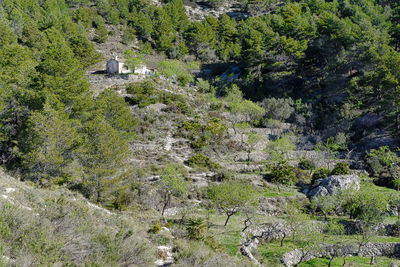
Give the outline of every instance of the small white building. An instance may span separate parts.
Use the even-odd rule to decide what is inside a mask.
[[[141,66],[136,67],[134,71],[135,74],[142,75],[149,75],[153,74],[154,71],[146,66],[145,65],[141,65]]]
[[[114,59],[110,59],[107,63],[106,66],[106,70],[108,74],[128,74],[133,73],[139,75],[150,75],[154,73],[154,70],[151,69],[144,65],[141,65],[137,67],[133,71],[125,64],[124,60],[118,59],[117,55]]]

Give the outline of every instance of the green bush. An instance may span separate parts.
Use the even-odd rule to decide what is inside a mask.
[[[159,222],[155,223],[150,227],[150,229],[148,231],[149,233],[156,234],[160,232],[162,228],[162,227],[161,223],[157,223]]]
[[[312,176],[312,180],[314,181],[318,179],[322,179],[327,177],[330,176],[331,172],[331,170],[323,168],[320,168],[316,169]]]
[[[135,83],[129,84],[126,88],[127,93],[132,95],[129,99],[130,104],[135,105],[139,105],[139,107],[145,107],[151,104],[157,103],[156,102],[157,98],[155,95],[155,84],[150,81],[146,81],[142,83]]]
[[[189,166],[194,168],[197,167],[207,168],[211,170],[215,170],[221,168],[217,163],[215,163],[212,161],[206,156],[200,153],[198,153],[189,158],[187,162],[187,163]]]
[[[267,98],[262,101],[261,106],[266,110],[266,114],[265,114],[268,119],[273,119],[281,121],[283,121],[287,119],[292,115],[295,110],[294,107],[294,103],[293,99],[289,98]]]
[[[345,162],[340,162],[336,164],[334,168],[331,172],[331,175],[346,175],[350,174],[350,171],[349,164]]]
[[[207,223],[204,219],[200,218],[196,218],[198,219],[189,219],[188,223],[187,224],[187,230],[189,234],[189,238],[191,239],[198,240],[203,240],[205,237],[207,233],[208,227]]]
[[[318,142],[316,146],[316,150],[326,151],[330,153],[335,154],[341,151],[345,151],[347,148],[347,138],[345,134],[341,132],[339,132],[336,136],[332,136],[328,138],[325,142]]]
[[[136,38],[136,33],[134,29],[128,26],[127,26],[124,31],[122,35],[122,43],[126,44],[127,45],[131,44]]]
[[[400,237],[400,219],[398,219],[397,221],[396,219],[396,223],[395,221],[393,232],[394,236],[399,237]]]
[[[299,168],[303,170],[314,170],[316,166],[315,165],[311,160],[303,159],[302,158],[298,165]]]
[[[199,69],[198,65],[194,63],[190,64],[186,64],[178,60],[165,60],[167,61],[163,61],[159,64],[159,68],[160,73],[168,78],[175,78],[181,86],[186,86],[189,82],[193,82],[194,80],[193,76],[190,72],[190,70],[195,69]]]
[[[286,163],[279,163],[273,167],[271,172],[270,175],[270,179],[275,183],[283,184],[288,185],[293,185],[297,183],[298,179],[296,173],[296,168]]]
[[[379,177],[381,175],[386,172],[389,172],[391,168],[400,161],[399,157],[388,147],[387,146],[383,146],[378,149],[373,149],[365,156],[365,160],[368,166],[368,169],[371,175],[375,177]]]
[[[223,168],[217,170],[212,178],[213,181],[222,182],[222,181],[231,180],[233,177],[233,172],[230,170]]]
[[[185,121],[180,128],[182,131],[179,132],[179,134],[187,138],[191,141],[191,146],[196,149],[204,147],[211,144],[221,144],[226,136],[227,128],[226,124],[222,120],[218,118],[210,118],[205,125],[195,120]]]

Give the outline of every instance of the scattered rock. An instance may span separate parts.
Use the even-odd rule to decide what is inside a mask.
[[[251,251],[252,249],[256,249],[258,245],[259,242],[257,238],[253,239],[251,239],[243,244],[240,249],[241,254],[251,259],[256,265],[261,266],[261,265],[253,255]]]
[[[14,188],[6,188],[5,190],[7,194],[15,192],[17,190]]]
[[[155,263],[156,266],[169,266],[173,264],[174,262],[173,256],[172,253],[172,248],[168,246],[158,246],[157,249],[157,257],[159,258]]]
[[[156,103],[154,104],[148,105],[146,108],[147,111],[151,111],[150,110],[155,112],[160,113],[168,107],[168,106],[162,103]]]
[[[88,201],[87,204],[88,206],[97,210],[99,210],[105,213],[110,215],[111,214],[113,213],[108,210],[92,203]]]
[[[333,175],[329,177],[321,179],[316,180],[312,186],[308,189],[306,191],[307,196],[312,197],[325,196],[330,195],[334,195],[338,194],[342,190],[352,188],[355,190],[360,190],[360,179],[357,175],[353,174],[354,175]]]

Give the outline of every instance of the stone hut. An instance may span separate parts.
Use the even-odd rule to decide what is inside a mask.
[[[113,58],[115,59],[111,59],[107,62],[106,66],[106,70],[108,74],[125,74],[132,73],[132,72],[129,68],[123,61],[124,60],[119,60],[118,57]]]

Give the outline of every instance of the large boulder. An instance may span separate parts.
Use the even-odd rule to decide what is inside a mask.
[[[343,190],[351,188],[355,190],[359,190],[360,186],[360,179],[357,175],[353,174],[354,175],[333,175],[326,178],[316,180],[312,186],[305,192],[309,197],[315,197],[331,195],[335,195]]]

